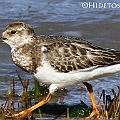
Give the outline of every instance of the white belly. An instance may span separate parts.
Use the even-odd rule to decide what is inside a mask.
[[[115,73],[120,71],[120,64],[118,64],[114,65],[105,67],[93,68],[91,68],[83,70],[74,71],[67,73],[62,73],[58,72],[51,67],[46,67],[46,66],[38,68],[37,71],[39,71],[35,74],[34,75],[38,80],[40,82],[47,84],[56,84],[58,88],[63,88],[63,87],[72,85],[76,84],[90,80],[91,80],[101,77],[111,74]]]

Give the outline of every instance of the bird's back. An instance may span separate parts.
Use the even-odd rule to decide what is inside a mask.
[[[52,36],[38,36],[39,40],[43,42],[43,46],[47,49],[43,50],[43,52],[47,57],[47,59],[52,67],[58,71],[61,72],[69,72],[75,70],[81,69],[81,70],[92,67],[99,67],[108,66],[120,63],[120,52],[113,49],[105,49],[98,46],[95,46],[92,44],[79,38],[62,36],[56,36],[50,35]]]

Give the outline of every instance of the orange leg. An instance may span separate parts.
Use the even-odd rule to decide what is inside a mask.
[[[49,93],[44,99],[35,105],[25,110],[18,113],[19,114],[15,114],[11,117],[18,118],[22,118],[28,115],[34,110],[43,105],[49,102],[51,98],[51,94]]]
[[[82,83],[86,86],[88,91],[89,91],[92,104],[93,108],[93,110],[91,114],[89,114],[91,115],[87,117],[88,119],[94,117],[92,116],[96,115],[96,118],[99,119],[100,115],[98,109],[99,107],[100,109],[100,106],[96,104],[96,102],[93,91],[92,86],[92,85],[86,82]]]

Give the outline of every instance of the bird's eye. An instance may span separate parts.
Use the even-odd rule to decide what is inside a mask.
[[[11,34],[15,34],[16,32],[17,31],[13,30],[12,29]]]

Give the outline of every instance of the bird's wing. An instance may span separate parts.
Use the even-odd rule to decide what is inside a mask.
[[[68,37],[68,38],[62,36],[60,40],[60,37],[59,40],[54,40],[51,42],[49,40],[49,44],[44,45],[44,46],[46,49],[47,50],[43,51],[44,53],[45,55],[46,53],[47,59],[52,67],[54,67],[57,71],[62,72],[69,72],[75,70],[81,70],[92,67],[98,67],[107,66],[115,64],[120,63],[120,52],[114,51],[115,50],[105,49],[101,48],[97,46],[94,46],[90,43],[77,38]],[[118,58],[119,55],[119,60]],[[54,35],[53,37],[55,37]]]

